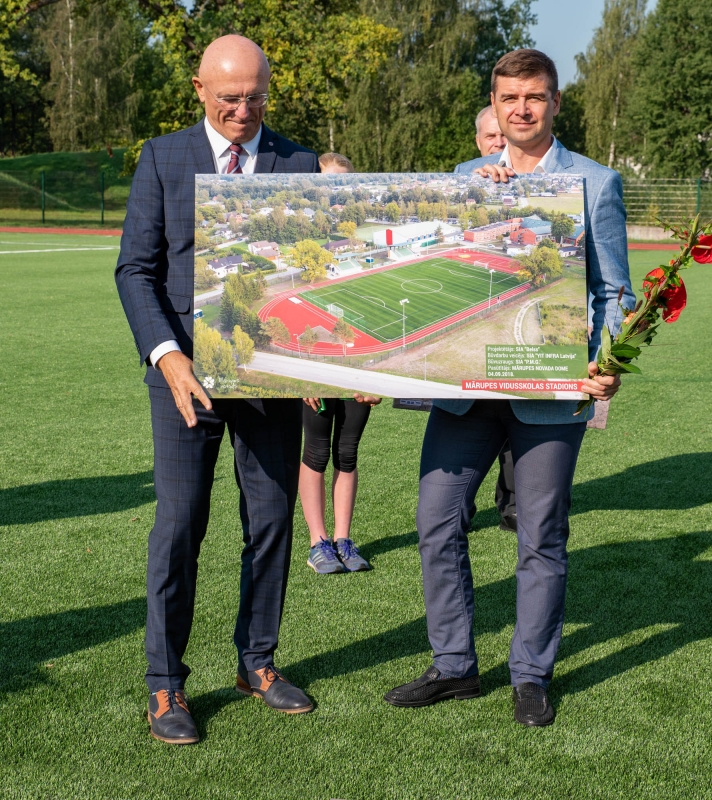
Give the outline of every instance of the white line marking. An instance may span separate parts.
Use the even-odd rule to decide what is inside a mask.
[[[11,254],[51,253],[62,252],[96,251],[118,250],[120,246],[107,246],[109,247],[89,248],[63,248],[35,250],[22,250],[6,251],[0,250],[0,255]]]

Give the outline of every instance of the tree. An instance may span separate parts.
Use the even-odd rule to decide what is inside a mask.
[[[553,123],[553,133],[565,148],[573,152],[586,155],[585,91],[586,85],[584,79],[579,76],[578,80],[568,84],[561,90],[561,106],[559,114],[555,117]]]
[[[659,0],[636,43],[633,58],[635,80],[624,132],[630,142],[627,154],[644,167],[646,173],[659,177],[695,178],[709,174],[712,164],[712,52],[701,43],[710,31],[710,4],[686,0]]]
[[[401,217],[401,212],[400,208],[398,204],[394,202],[390,202],[385,206],[384,213],[387,220],[393,223],[397,223]]]
[[[253,0],[249,3],[234,3],[223,0],[204,0],[187,5],[177,0],[137,0],[151,21],[150,32],[170,73],[157,97],[157,115],[162,133],[193,125],[203,114],[190,82],[206,46],[213,39],[226,33],[237,32],[259,43],[271,62],[272,74],[268,112],[271,125],[285,135],[322,152],[329,148],[336,120],[343,116],[342,110],[347,94],[347,85],[375,72],[384,62],[398,34],[359,11],[352,0],[303,0],[298,3],[276,3],[272,0]]]
[[[299,337],[300,344],[304,347],[309,355],[318,341],[318,336],[314,330],[307,324],[303,333]]]
[[[332,331],[332,333],[336,340],[342,344],[343,352],[345,356],[347,344],[353,343],[355,336],[355,332],[341,316],[337,321]]]
[[[326,279],[326,265],[331,262],[331,255],[316,242],[312,240],[303,240],[295,245],[289,257],[292,266],[303,271],[301,276],[304,281],[312,283]]]
[[[563,239],[570,236],[574,233],[575,227],[573,220],[565,214],[560,214],[551,219],[551,228],[552,236],[559,241],[560,244],[563,243]]]
[[[583,100],[585,109],[586,151],[588,156],[610,167],[614,166],[620,154],[617,148],[626,139],[619,129],[621,117],[626,114],[626,106],[636,82],[633,68],[632,53],[645,17],[646,0],[605,0],[601,25],[597,28],[585,54],[577,57],[578,70],[584,81]],[[656,73],[656,89],[660,85],[662,77],[670,67],[670,60],[660,60],[658,68],[663,70]],[[663,108],[657,95],[655,104]],[[645,58],[650,58],[653,52],[647,51]]]
[[[337,231],[347,238],[351,247],[353,248],[358,240],[355,235],[357,227],[356,222],[351,221],[340,222],[337,227]]]
[[[232,346],[228,341],[224,340],[216,329],[208,327],[201,319],[196,319],[194,325],[193,366],[197,378],[207,388],[221,388],[233,381],[237,381],[237,373]]]
[[[281,319],[276,317],[269,317],[262,325],[263,330],[272,342],[279,345],[287,345],[291,340],[291,336],[289,330]]]
[[[199,257],[195,259],[194,285],[196,289],[207,289],[215,285],[218,281],[217,274],[210,268],[206,259]]]
[[[242,365],[246,373],[247,371],[247,365],[254,359],[254,354],[255,344],[248,334],[238,325],[235,325],[233,329],[233,341],[238,360],[238,364]]]
[[[533,250],[531,254],[517,257],[521,267],[518,274],[524,280],[531,281],[532,285],[536,287],[543,285],[550,278],[561,275],[563,267],[563,260],[557,251],[542,242]]]
[[[332,224],[322,210],[317,210],[314,215],[313,223],[315,227],[321,235],[326,236],[332,231]]]
[[[358,171],[404,172],[452,169],[456,163],[470,159],[475,155],[473,127],[476,114],[487,102],[490,73],[498,58],[509,50],[529,45],[528,27],[535,19],[530,10],[531,0],[496,0],[468,2],[452,0],[360,0],[360,9],[375,20],[400,32],[395,52],[374,75],[350,83],[352,88],[346,103],[343,128],[336,127],[336,150],[348,153]]]

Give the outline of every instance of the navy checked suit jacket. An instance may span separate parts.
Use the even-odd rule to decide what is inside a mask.
[[[550,171],[580,174],[585,178],[584,210],[586,231],[586,257],[588,289],[592,296],[593,318],[593,330],[589,346],[589,360],[594,360],[600,344],[601,333],[604,322],[614,334],[620,326],[621,318],[618,306],[618,293],[623,286],[622,305],[633,308],[635,299],[630,282],[627,251],[626,214],[623,202],[623,187],[619,173],[578,154],[569,151],[556,140]],[[590,409],[587,415],[573,416],[578,402],[559,400],[511,400],[512,409],[519,420],[531,424],[555,424],[580,422],[593,416],[594,408]],[[498,153],[457,165],[454,172],[467,174],[488,163],[497,163],[500,157]],[[474,400],[436,400],[436,405],[452,413],[462,415],[470,409]]]
[[[146,141],[142,150],[131,188],[115,277],[119,293],[142,363],[146,363],[151,351],[162,342],[175,339],[185,354],[192,359],[194,246],[194,175],[215,172],[212,150],[202,120],[194,127]],[[316,173],[320,172],[317,154],[275,133],[263,125],[254,173]],[[168,387],[161,371],[148,367],[145,381],[151,385]]]

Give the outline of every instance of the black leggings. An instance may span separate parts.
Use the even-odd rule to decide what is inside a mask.
[[[324,399],[326,409],[318,414],[308,405],[304,403],[303,420],[305,435],[304,452],[302,462],[311,469],[321,473],[325,472],[332,451],[334,468],[342,472],[351,473],[356,469],[358,445],[368,420],[371,408],[367,403],[336,399]],[[333,446],[331,440],[333,426]]]

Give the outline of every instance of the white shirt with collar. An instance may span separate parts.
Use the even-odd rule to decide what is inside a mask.
[[[226,174],[230,158],[230,147],[233,143],[217,132],[205,116],[204,121],[206,133],[211,147],[216,173],[221,174]],[[262,125],[252,140],[241,144],[243,150],[239,159],[243,174],[253,174],[255,169],[260,140],[262,133]],[[170,340],[162,343],[152,350],[149,356],[150,363],[157,369],[156,365],[160,358],[169,352],[180,350],[177,340]]]
[[[552,135],[550,147],[532,171],[532,173],[543,174],[549,172],[552,158],[557,146],[557,139]],[[501,153],[498,164],[512,169],[511,157],[509,151],[509,145],[507,144]]]

